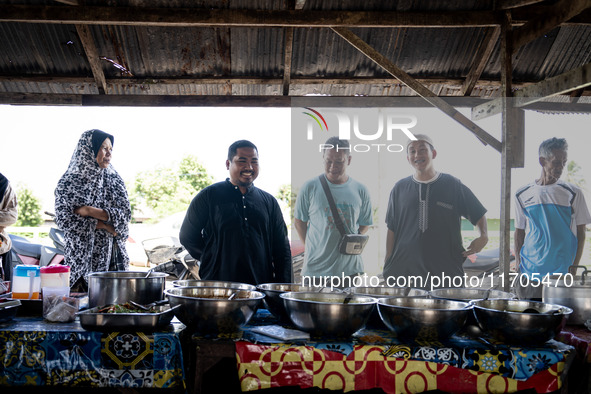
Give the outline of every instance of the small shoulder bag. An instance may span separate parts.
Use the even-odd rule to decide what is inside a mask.
[[[327,198],[336,226],[341,234],[341,238],[339,244],[339,250],[341,254],[350,255],[357,255],[361,254],[370,236],[363,234],[350,234],[346,231],[340,215],[336,207],[335,202],[324,174],[321,174],[319,178]]]

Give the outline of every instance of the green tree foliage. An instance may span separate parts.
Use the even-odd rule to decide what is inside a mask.
[[[187,209],[192,199],[198,192],[213,183],[213,179],[202,164],[192,155],[187,155],[174,167],[159,167],[139,173],[136,178],[130,194],[132,209],[136,210],[143,206],[149,207],[160,217],[169,215]]]
[[[295,204],[297,196],[297,193],[293,192],[290,184],[285,184],[280,186],[279,190],[276,196],[278,200],[283,202],[288,205],[290,220],[293,224]]]
[[[566,169],[565,180],[580,187],[581,189],[586,190],[586,181],[581,173],[582,168],[576,162],[571,160],[567,164]]]
[[[15,226],[28,227],[35,227],[39,226],[44,222],[41,213],[41,205],[40,201],[26,185],[20,185],[17,187],[18,217]]]

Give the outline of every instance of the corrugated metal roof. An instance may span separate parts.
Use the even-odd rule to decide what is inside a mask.
[[[82,41],[74,24],[0,22],[0,94],[21,93],[92,95],[145,95],[282,96],[285,67],[286,29],[282,27],[256,26],[190,26],[178,27],[113,23],[88,25],[108,88],[106,92],[101,92]],[[349,28],[378,52],[437,94],[443,96],[459,96],[462,83],[477,60],[476,55],[491,27],[401,27]],[[409,96],[417,95],[327,27],[294,27],[289,96],[317,94],[336,96]],[[513,61],[513,79],[516,84],[537,82],[591,62],[591,25],[577,24],[558,27],[516,51]],[[442,2],[437,0],[363,1],[312,0],[305,2],[303,10],[361,12],[444,12],[492,10],[499,3],[493,0],[477,1],[459,0]],[[139,12],[145,7],[175,8],[202,10],[249,10],[257,12],[287,10],[293,1],[248,0],[206,1],[178,0],[110,0],[106,7],[135,7]],[[501,70],[499,41],[470,96],[489,97],[498,95]],[[48,0],[0,0],[0,6],[19,5],[62,7],[69,10],[75,7]],[[85,1],[85,7],[105,7],[103,0]]]

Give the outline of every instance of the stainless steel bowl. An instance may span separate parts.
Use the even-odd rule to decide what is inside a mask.
[[[429,291],[421,289],[406,287],[395,287],[380,286],[376,287],[351,287],[345,291],[355,294],[363,295],[377,298],[390,297],[429,297]],[[379,315],[377,306],[372,312],[367,322],[367,326],[373,328],[383,329],[387,328]]]
[[[172,308],[178,305],[181,306],[174,311],[175,316],[190,329],[202,333],[230,333],[239,331],[253,316],[259,304],[264,297],[263,293],[257,291],[236,289],[220,287],[200,287],[179,287],[167,289],[163,292],[168,298]],[[232,299],[228,299],[233,293],[237,295]]]
[[[456,301],[462,301],[466,302],[483,299],[516,299],[516,295],[512,293],[494,289],[472,288],[442,288],[440,289],[435,289],[430,292],[430,296],[434,298],[445,299]],[[478,326],[474,313],[469,313],[464,329],[469,332],[477,332]]]
[[[287,292],[280,295],[284,302],[285,308],[292,323],[299,329],[310,333],[315,336],[321,336],[347,338],[357,331],[364,327],[377,301],[372,297],[340,293],[296,292]]]
[[[510,292],[507,292],[495,289],[473,288],[442,288],[433,290],[430,293],[431,297],[436,298],[468,302],[468,301],[484,299],[515,299],[516,295]]]
[[[412,288],[406,287],[396,287],[379,286],[375,287],[352,287],[347,289],[346,291],[351,293],[356,294],[371,296],[380,298],[385,297],[426,297],[429,295],[429,291],[421,289]]]
[[[250,284],[238,282],[225,281],[209,280],[203,280],[190,279],[186,280],[177,280],[172,282],[173,287],[224,287],[237,289],[248,290],[256,290],[256,286]]]
[[[444,342],[463,327],[469,314],[472,313],[472,307],[469,303],[465,302],[428,298],[379,298],[378,303],[378,310],[384,324],[400,338],[410,339],[420,341],[437,341]]]
[[[498,341],[511,344],[540,344],[552,339],[558,334],[565,325],[569,315],[572,313],[572,309],[561,305],[540,302],[520,300],[499,300],[483,300],[473,301],[475,316],[483,332],[488,334]],[[535,310],[536,312],[526,314],[525,310]]]
[[[121,304],[130,301],[134,301],[140,304],[146,304],[163,299],[163,292],[165,288],[165,281],[169,274],[157,272],[152,272],[148,278],[146,278],[146,272],[140,271],[117,271],[113,272],[96,272],[88,275],[89,307],[104,306],[112,304]]]
[[[264,283],[256,286],[257,290],[265,294],[264,302],[266,309],[279,319],[285,322],[290,322],[289,317],[285,308],[284,302],[282,298],[280,298],[280,294],[288,292],[309,292],[340,293],[340,290],[331,291],[329,288],[317,288],[294,283]]]

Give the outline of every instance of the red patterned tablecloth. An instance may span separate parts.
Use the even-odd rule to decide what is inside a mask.
[[[387,346],[375,345],[355,345],[352,352],[345,354],[341,352],[309,346],[296,346],[285,344],[267,345],[257,344],[246,341],[236,341],[236,349],[239,375],[242,390],[247,391],[284,386],[315,387],[347,391],[381,388],[385,393],[415,393],[432,390],[440,390],[450,392],[484,392],[507,393],[534,388],[539,394],[554,391],[562,388],[563,372],[567,363],[567,358],[532,376],[525,380],[512,379],[495,373],[487,373],[456,367],[442,363],[422,361],[394,357]],[[479,362],[486,363],[494,363],[494,357],[483,354]]]
[[[566,326],[564,330],[560,332],[556,339],[575,347],[578,356],[587,364],[591,364],[591,331],[583,326]]]

